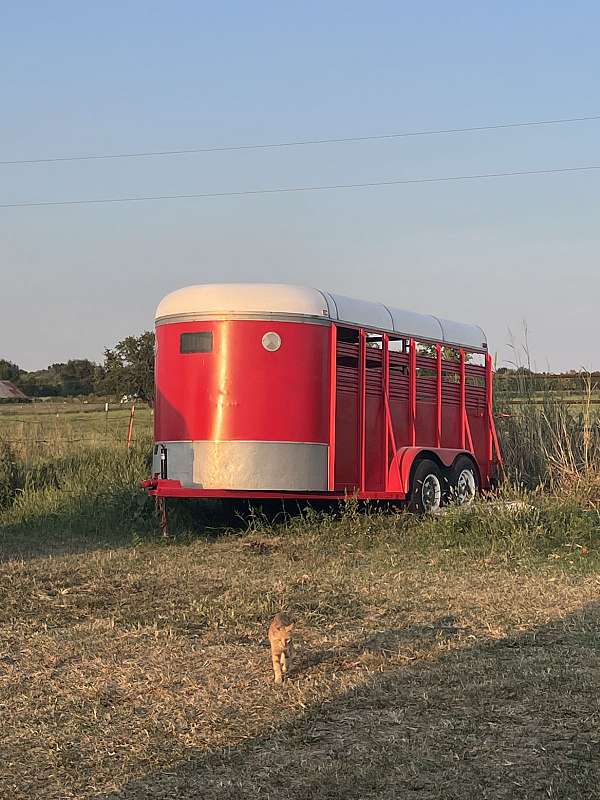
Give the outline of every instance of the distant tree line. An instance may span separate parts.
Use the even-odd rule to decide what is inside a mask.
[[[66,397],[95,395],[117,397],[132,395],[152,403],[154,396],[154,332],[147,331],[138,336],[128,336],[113,347],[105,349],[103,363],[99,364],[87,359],[74,359],[50,365],[45,370],[27,371],[7,359],[0,359],[0,380],[8,380],[30,397]]]
[[[104,359],[101,364],[85,359],[73,359],[66,362],[49,365],[45,370],[26,371],[7,359],[0,359],[0,380],[9,380],[30,397],[66,397],[95,395],[117,397],[133,395],[152,403],[154,398],[154,332],[148,331],[138,336],[128,336],[113,347],[104,351]],[[513,393],[543,391],[580,392],[585,379],[591,380],[592,385],[600,385],[600,372],[587,373],[573,370],[563,373],[536,373],[525,367],[511,368],[502,367],[496,371],[496,388]],[[443,357],[450,359],[457,358],[457,351],[446,349]]]
[[[600,371],[591,372],[572,370],[563,373],[535,372],[525,367],[511,368],[501,367],[496,372],[496,387],[505,391],[518,394],[524,392],[567,392],[580,393],[589,380],[592,387],[600,385]]]

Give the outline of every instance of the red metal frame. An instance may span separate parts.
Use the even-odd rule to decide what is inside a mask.
[[[385,468],[384,483],[386,492],[402,490],[402,480],[397,459],[397,453],[398,451],[392,422],[389,398],[389,392],[384,389],[385,421],[385,429],[386,447],[385,449],[386,459],[384,463]],[[390,441],[392,446],[392,462],[395,468],[395,482],[391,480],[390,475],[389,445]],[[389,382],[389,351],[388,349],[387,369]]]
[[[463,349],[459,350],[460,360],[460,417],[461,421],[460,426],[460,445],[461,449],[465,449],[466,443],[466,421],[467,417],[466,406],[466,373],[465,354]]]
[[[406,500],[406,492],[393,492],[375,491],[360,493],[351,493],[338,491],[332,492],[298,492],[216,489],[196,489],[185,487],[178,481],[156,479],[142,482],[142,487],[146,489],[151,496],[182,498],[187,497],[201,499],[205,498],[274,499],[290,500],[301,499],[336,500],[345,500],[351,497],[368,500]]]
[[[493,368],[492,359],[489,353],[486,356],[486,412],[488,432],[488,480],[492,480],[492,475],[494,463],[494,453],[499,467],[503,468],[503,461],[496,430],[493,412]]]
[[[443,364],[443,352],[440,344],[435,344],[436,356],[436,447],[441,447],[442,439],[442,384],[443,376],[442,372]]]
[[[464,349],[460,349],[460,370],[461,392],[461,448],[468,447],[469,452],[473,453],[474,449],[468,416],[466,405],[467,382],[466,367],[466,358]]]
[[[359,332],[359,408],[358,419],[359,433],[358,437],[359,445],[359,492],[364,494],[366,483],[365,484],[366,466],[366,333],[362,328]]]
[[[336,438],[336,398],[337,394],[336,390],[337,382],[337,327],[332,324],[330,332],[330,352],[329,356],[330,360],[329,379],[330,383],[329,400],[329,441],[328,464],[328,487],[329,491],[335,490],[335,460]]]
[[[383,364],[382,387],[384,400],[385,422],[383,429],[383,461],[385,470],[384,477],[384,487],[387,491],[389,480],[389,454],[390,432],[393,440],[393,433],[389,405],[389,336],[385,333],[382,338],[382,354]],[[393,452],[395,453],[396,449],[394,441],[392,442]]]
[[[417,386],[416,379],[417,375],[416,358],[416,344],[415,340],[411,338],[409,342],[409,400],[408,404],[409,436],[409,442],[411,446],[416,446],[416,419],[417,397]]]

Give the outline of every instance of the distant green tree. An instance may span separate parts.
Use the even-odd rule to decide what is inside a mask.
[[[62,382],[58,373],[52,366],[46,369],[28,372],[21,372],[19,382],[19,386],[28,396],[35,397],[60,396],[63,392]]]
[[[99,369],[98,365],[87,359],[75,359],[69,361],[65,364],[60,364],[52,365],[49,369],[57,374],[61,387],[61,395],[65,396],[82,395],[87,395],[94,392],[96,383],[100,377]]]
[[[451,361],[458,362],[460,359],[460,353],[458,349],[446,346],[442,346],[442,358],[447,361]],[[418,350],[419,354],[434,358],[437,356],[435,344],[418,344]],[[467,363],[470,359],[470,354],[466,353],[466,359]]]
[[[50,365],[44,370],[27,372],[21,371],[17,384],[26,394],[33,397],[48,396],[63,396],[88,395],[95,392],[102,376],[102,368],[97,364],[87,359],[74,359],[64,363],[55,363]]]
[[[18,380],[21,371],[18,365],[5,359],[0,359],[0,380],[5,380],[13,382]]]
[[[130,336],[119,342],[111,349],[106,349],[104,354],[103,377],[100,384],[106,392],[115,395],[136,395],[152,404],[154,400],[154,346],[155,340],[153,332],[147,331],[138,336]]]

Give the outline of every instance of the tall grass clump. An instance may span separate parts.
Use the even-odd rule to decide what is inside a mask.
[[[576,488],[594,492],[600,485],[600,416],[594,408],[593,397],[597,389],[588,373],[583,372],[571,378],[577,386],[577,392],[569,398],[562,397],[546,377],[521,368],[507,375],[498,375],[496,381],[496,421],[505,463],[506,476],[517,485],[532,489],[540,486],[551,489],[572,490]]]
[[[574,492],[518,489],[506,482],[493,496],[477,498],[470,506],[447,506],[441,514],[420,516],[382,504],[359,503],[353,500],[320,510],[309,506],[288,514],[264,515],[259,511],[246,517],[247,527],[240,529],[245,545],[257,554],[265,554],[288,542],[299,542],[314,554],[315,562],[321,565],[331,559],[344,559],[349,569],[342,581],[351,583],[351,568],[364,568],[365,563],[399,565],[405,557],[408,562],[421,559],[438,564],[449,564],[457,560],[481,560],[499,563],[556,566],[586,570],[597,569],[600,562],[600,514],[593,504],[583,502],[580,494]]]
[[[15,499],[20,488],[22,478],[20,465],[13,449],[9,443],[0,438],[0,511],[11,506]]]
[[[115,538],[146,532],[154,527],[153,505],[139,485],[150,472],[151,443],[150,439],[136,442],[129,451],[122,443],[77,446],[69,449],[59,449],[55,456],[44,453],[37,457],[30,449],[17,454],[0,446],[0,485],[9,487],[0,491],[0,525],[3,529],[5,541],[11,538],[63,538],[75,535],[80,537]],[[4,475],[9,475],[9,481],[4,481]]]

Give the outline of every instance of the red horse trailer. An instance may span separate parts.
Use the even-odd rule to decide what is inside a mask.
[[[481,328],[304,287],[273,284],[208,284],[179,289],[163,299],[156,312],[156,390],[153,476],[144,485],[154,497],[224,498],[343,499],[409,500],[416,510],[435,511],[451,494],[461,503],[491,484],[500,455],[492,414],[492,364]]]

